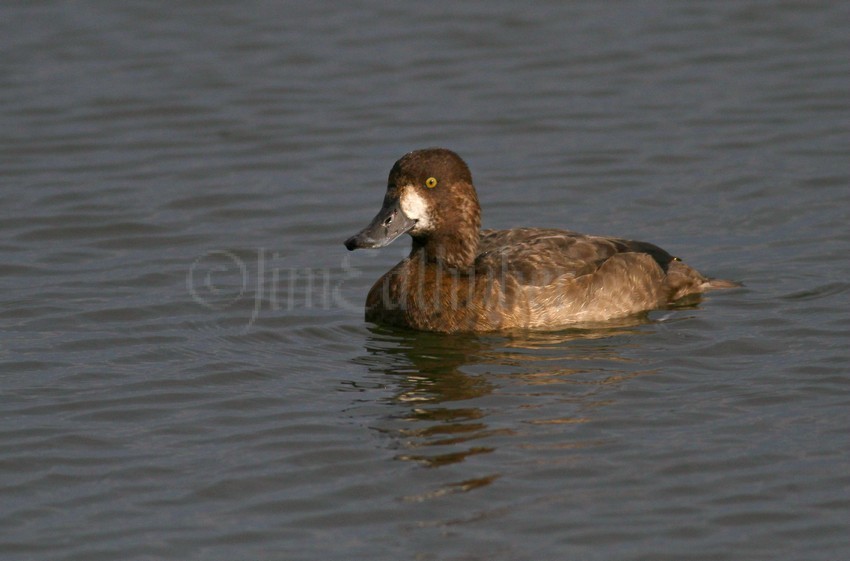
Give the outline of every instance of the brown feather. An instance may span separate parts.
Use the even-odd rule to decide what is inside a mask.
[[[430,176],[438,179],[436,188],[416,192],[430,207],[428,228],[410,231],[413,241],[411,254],[375,283],[366,300],[366,320],[430,331],[487,331],[516,328],[533,329],[556,329],[585,322],[598,322],[629,316],[668,305],[685,297],[711,289],[739,286],[731,281],[709,279],[652,243],[587,235],[566,230],[531,228],[504,230],[479,230],[480,208],[467,166],[457,155],[443,148],[412,152],[398,161],[389,175],[387,198],[404,188],[420,188]]]

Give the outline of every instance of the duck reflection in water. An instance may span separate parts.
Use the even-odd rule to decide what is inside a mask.
[[[395,388],[392,397],[385,402],[391,411],[371,426],[391,438],[391,445],[401,449],[395,458],[434,468],[460,463],[472,457],[511,447],[520,449],[537,446],[574,450],[598,444],[581,437],[570,439],[580,425],[587,422],[601,406],[613,405],[610,389],[642,373],[640,366],[622,355],[629,342],[643,332],[640,326],[649,322],[646,316],[591,329],[574,329],[558,332],[504,332],[497,334],[439,334],[374,326],[367,345],[368,354],[356,360],[380,376],[380,385]],[[486,473],[451,484],[439,492],[460,492],[487,485],[499,477],[500,473]],[[538,438],[543,431],[558,433],[555,439]]]

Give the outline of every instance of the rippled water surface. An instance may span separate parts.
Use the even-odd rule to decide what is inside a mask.
[[[469,2],[461,4],[209,2],[92,2],[3,2],[0,10],[0,556],[5,560],[193,559],[638,560],[834,560],[850,557],[850,47],[847,2]],[[508,333],[448,337],[379,328],[362,321],[363,299],[374,280],[407,252],[404,239],[381,251],[346,252],[341,242],[368,222],[380,206],[387,171],[401,153],[434,144],[458,150],[472,167],[487,227],[552,226],[653,241],[711,275],[743,281],[745,288],[712,294],[691,308],[655,312],[643,321],[546,334]]]

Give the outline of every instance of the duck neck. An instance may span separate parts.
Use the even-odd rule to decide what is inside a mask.
[[[426,239],[420,239],[414,238],[411,255],[423,258],[429,263],[433,263],[444,267],[463,271],[471,269],[478,254],[480,234],[476,227],[474,231],[460,232],[454,232],[450,235],[436,236],[430,236]]]
[[[458,185],[458,195],[448,200],[445,204],[451,211],[433,218],[435,227],[422,236],[414,236],[412,254],[421,254],[428,263],[434,263],[444,267],[464,271],[470,270],[473,266],[479,250],[480,236],[480,206],[472,183]]]

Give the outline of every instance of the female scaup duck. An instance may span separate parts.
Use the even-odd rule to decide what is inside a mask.
[[[458,155],[448,149],[434,148],[410,152],[396,162],[390,172],[382,209],[367,227],[344,243],[348,250],[384,247],[406,232],[413,238],[411,254],[379,279],[371,289],[366,300],[366,321],[437,332],[488,331],[516,328],[544,330],[620,318],[655,309],[709,289],[739,286],[729,281],[707,278],[654,244],[644,242],[594,236],[556,229],[523,228],[508,230],[480,230],[480,208],[469,168]]]

